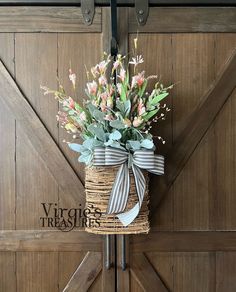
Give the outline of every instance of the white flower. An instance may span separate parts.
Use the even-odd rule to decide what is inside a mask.
[[[134,56],[132,59],[133,60],[128,63],[131,64],[132,64],[136,66],[139,64],[143,63],[144,61],[141,55],[139,55],[135,58]]]

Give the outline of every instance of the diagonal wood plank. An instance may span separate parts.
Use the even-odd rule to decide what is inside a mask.
[[[102,268],[102,257],[100,252],[87,252],[87,253],[83,260],[77,269],[64,289],[63,292],[83,292],[88,290],[88,289],[94,281],[100,272]]]
[[[158,274],[153,268],[143,253],[136,253],[131,256],[133,257],[130,270],[132,274],[135,278],[144,291],[148,292],[150,291],[167,292],[169,291],[164,284],[160,278]]]
[[[217,116],[223,106],[232,93],[236,86],[236,79],[234,78],[236,70],[236,49],[231,57],[226,63],[216,80],[213,82],[208,91],[202,99],[202,102],[194,112],[189,122],[179,136],[167,155],[165,170],[166,175],[158,180],[158,188],[159,196],[152,206],[152,215],[156,213],[153,211],[157,208],[163,198],[170,188],[202,139]]]
[[[78,177],[73,170],[57,145],[36,113],[31,106],[2,62],[0,60],[0,99],[12,113],[18,121],[34,147],[47,166],[60,187],[68,193],[76,204],[79,200],[84,202],[84,187]]]

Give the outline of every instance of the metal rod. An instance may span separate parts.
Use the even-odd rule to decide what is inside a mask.
[[[179,6],[177,7],[186,6],[236,6],[236,0],[149,0],[149,6]],[[20,6],[58,6],[81,6],[81,0],[5,0],[0,1],[0,6],[13,6],[11,5]],[[117,0],[117,6],[122,7],[134,7],[135,0]],[[110,6],[110,0],[95,0],[95,6]]]
[[[126,269],[126,265],[127,267],[126,262],[126,240],[125,235],[121,235],[121,251],[122,249],[121,258],[121,267],[124,272]]]
[[[105,235],[105,266],[106,270],[109,270],[111,267],[111,244],[110,235]]]

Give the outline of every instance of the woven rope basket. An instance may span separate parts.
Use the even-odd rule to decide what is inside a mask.
[[[102,214],[99,218],[95,212],[91,212],[90,214],[87,214],[87,218],[94,222],[97,219],[98,224],[91,224],[91,227],[86,227],[85,229],[87,232],[99,234],[130,234],[149,233],[149,222],[148,218],[149,214],[148,203],[149,203],[148,188],[148,174],[145,170],[143,173],[145,177],[146,181],[146,189],[141,209],[138,216],[136,218],[131,224],[125,227],[123,225],[115,215],[107,215],[106,212],[109,200],[110,194],[119,166],[113,166],[111,167],[87,167],[86,170],[85,184],[86,198],[86,208],[93,210],[99,208]],[[137,197],[134,179],[132,172],[130,170],[130,192],[127,205],[125,211],[130,210],[138,201],[138,197]]]

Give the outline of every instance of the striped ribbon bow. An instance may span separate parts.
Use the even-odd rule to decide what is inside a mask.
[[[109,166],[120,165],[110,196],[107,210],[107,214],[115,214],[117,216],[124,226],[128,226],[138,215],[142,204],[145,192],[146,184],[145,178],[141,170],[144,169],[157,175],[161,175],[164,174],[164,157],[160,155],[155,155],[153,151],[149,150],[137,150],[133,153],[128,152],[120,149],[108,147],[104,148],[98,147],[94,149],[93,164],[95,166]],[[133,208],[126,212],[123,212],[127,204],[130,187],[129,167],[133,171],[138,199],[138,203]]]

